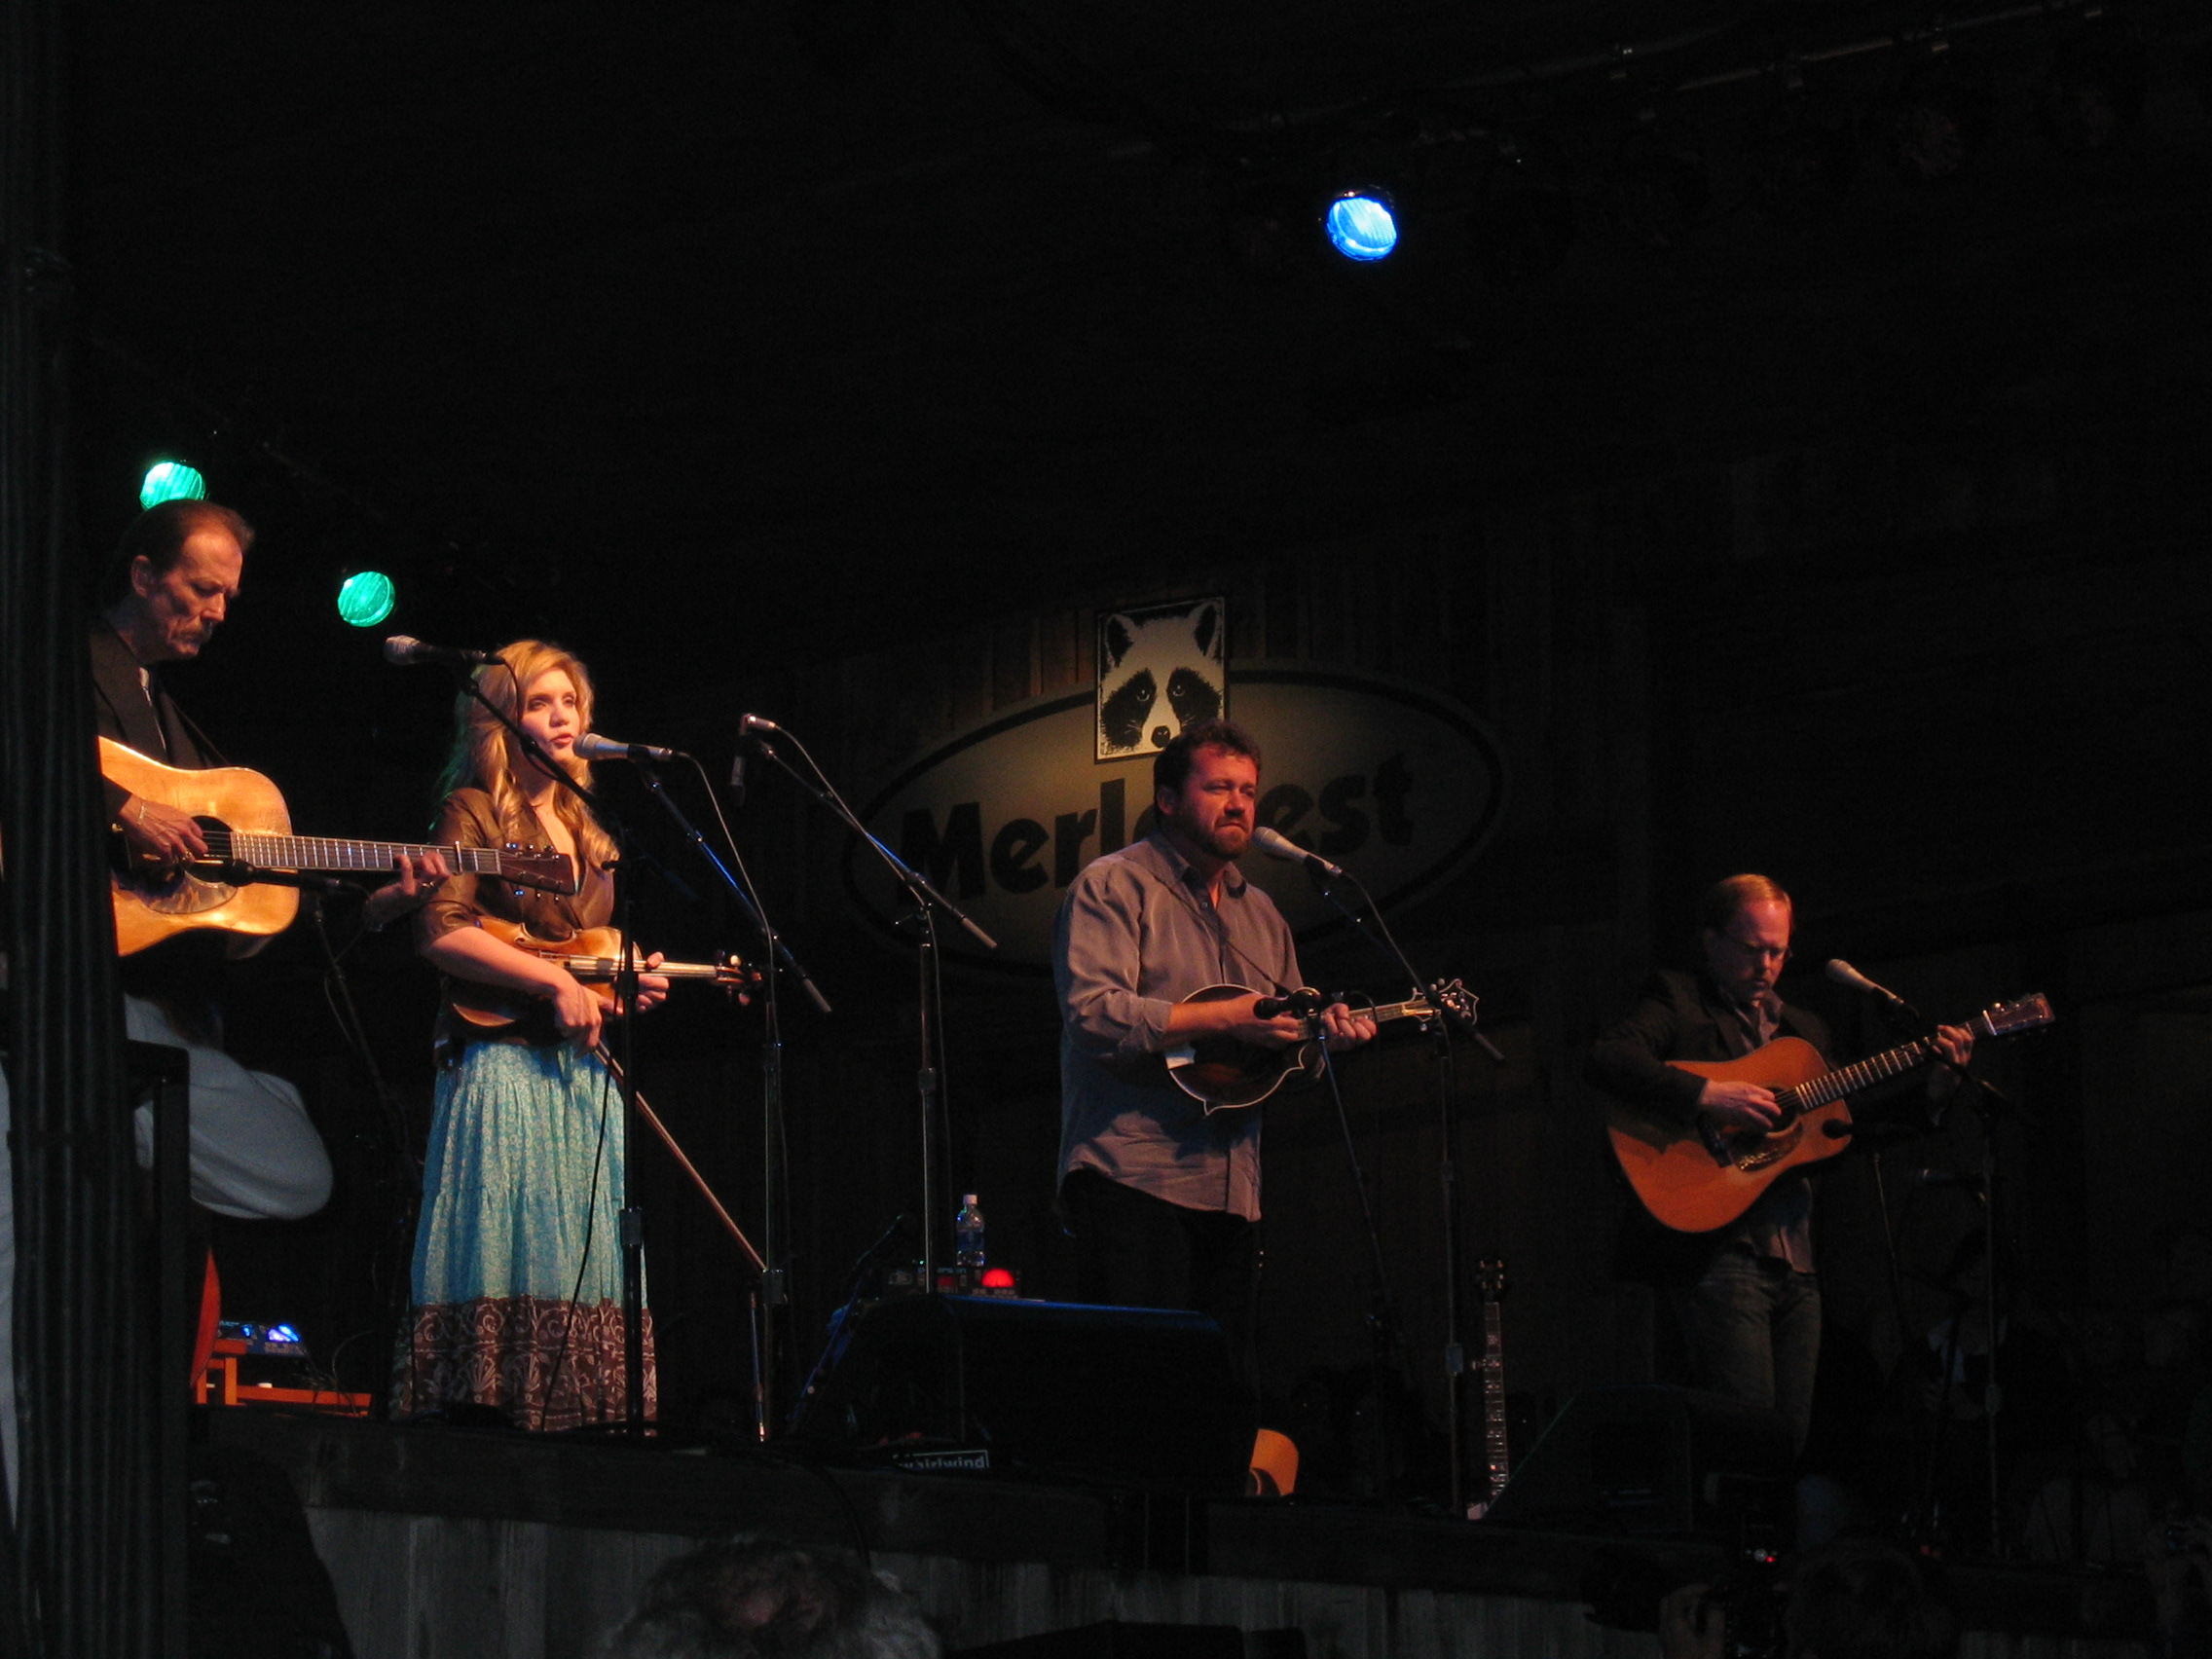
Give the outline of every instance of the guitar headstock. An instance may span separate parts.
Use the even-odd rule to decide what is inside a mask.
[[[1992,1038],[2011,1035],[2052,1023],[2055,1017],[2046,994],[2032,993],[2024,997],[1994,1005],[1980,1016],[1984,1034]]]
[[[498,856],[500,874],[504,879],[560,896],[572,896],[578,889],[570,859],[550,848],[507,843]]]
[[[1505,1264],[1500,1259],[1486,1259],[1477,1264],[1476,1274],[1481,1296],[1487,1301],[1502,1302],[1506,1295]]]

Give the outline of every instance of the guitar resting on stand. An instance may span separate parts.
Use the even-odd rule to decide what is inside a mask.
[[[1501,1065],[1505,1057],[1475,1026],[1476,998],[1455,980],[1438,988],[1427,1018],[1412,1013],[1421,988],[1432,983],[1418,973],[1382,918],[1371,895],[1344,868],[1295,843],[1275,830],[1261,825],[1252,831],[1252,843],[1272,858],[1303,864],[1319,891],[1403,972],[1416,998],[1396,1007],[1430,1032],[1436,1069],[1436,1095],[1441,1150],[1440,1260],[1446,1317],[1442,1359],[1447,1388],[1449,1514],[1465,1514],[1463,1452],[1464,1379],[1469,1368],[1461,1336],[1463,1326],[1458,1260],[1458,1133],[1453,1103],[1456,1096],[1452,1036],[1456,1029]],[[1360,1176],[1349,1125],[1339,1099],[1339,1118],[1360,1195],[1376,1292],[1373,1320],[1378,1401],[1382,1398],[1382,1374],[1387,1369],[1396,1332],[1395,1310],[1364,1179]],[[1338,882],[1349,882],[1359,895],[1359,904],[1346,904],[1335,891]]]

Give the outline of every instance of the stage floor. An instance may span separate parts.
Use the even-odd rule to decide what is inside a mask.
[[[1108,1620],[1302,1631],[1311,1659],[1468,1659],[1471,1655],[1657,1659],[1652,1636],[1599,1627],[1585,1617],[1587,1586],[1631,1554],[1679,1580],[1716,1573],[1728,1553],[1714,1542],[1533,1531],[1299,1501],[1193,1498],[964,1472],[918,1473],[828,1467],[790,1449],[709,1451],[537,1438],[499,1431],[390,1425],[254,1406],[202,1412],[208,1438],[283,1467],[303,1501],[360,1659],[583,1659],[594,1654],[655,1567],[699,1539],[749,1530],[863,1549],[912,1591],[943,1630],[948,1650]],[[1954,1567],[1970,1659],[2112,1659],[2148,1654],[2149,1598],[2139,1578],[2042,1568]]]

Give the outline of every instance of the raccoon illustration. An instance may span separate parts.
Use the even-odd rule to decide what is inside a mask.
[[[1099,651],[1099,753],[1102,757],[1159,751],[1191,721],[1220,715],[1223,707],[1224,606],[1220,600],[1208,600],[1187,609],[1111,614],[1101,621]]]

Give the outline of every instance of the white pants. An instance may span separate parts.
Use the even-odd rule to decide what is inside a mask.
[[[294,1085],[271,1074],[250,1070],[217,1049],[188,1042],[173,1030],[156,1004],[128,994],[125,999],[127,1035],[133,1040],[185,1049],[189,1056],[191,1194],[198,1202],[222,1214],[250,1219],[298,1219],[319,1210],[329,1198],[333,1175],[327,1154]],[[140,1165],[151,1166],[154,1129],[151,1106],[140,1106],[135,1118]]]

